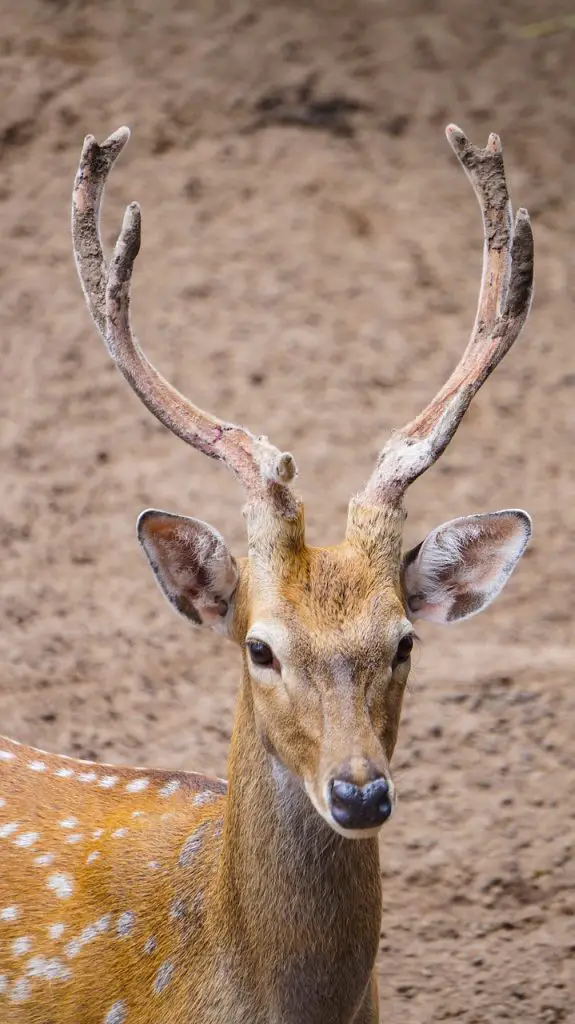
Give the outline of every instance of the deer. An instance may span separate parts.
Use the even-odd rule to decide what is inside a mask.
[[[244,488],[247,555],[236,558],[217,529],[200,520],[150,508],[139,515],[136,532],[157,583],[174,609],[194,626],[210,628],[239,646],[242,669],[226,781],[190,772],[106,765],[48,753],[3,737],[0,742],[0,1016],[5,1024],[370,1024],[380,1021],[376,965],[382,907],[378,840],[398,798],[391,771],[417,619],[447,625],[477,615],[502,591],[532,535],[529,515],[514,508],[450,519],[405,553],[402,544],[407,488],[443,454],[475,394],[514,343],[528,316],[533,288],[533,237],[526,209],[512,216],[500,138],[491,133],[485,148],[478,148],[453,124],[445,132],[480,201],[484,231],[483,265],[476,319],[466,348],[455,370],[422,412],[388,439],[363,490],[351,499],[343,542],[318,549],[306,544],[303,504],[294,491],[296,461],[264,438],[199,409],[164,379],[142,352],[131,327],[130,283],[141,240],[140,207],[129,204],[111,261],[104,259],[99,224],[105,181],[131,133],[123,126],[101,144],[86,137],[73,190],[72,233],[77,270],[92,318],[116,365],[145,406],[178,438],[228,467]]]

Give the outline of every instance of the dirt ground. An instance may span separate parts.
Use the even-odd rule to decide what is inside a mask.
[[[504,594],[486,614],[451,630],[426,627],[416,656],[395,765],[401,805],[382,842],[384,910],[380,963],[382,1019],[390,1024],[575,1021],[575,776],[572,600],[573,590],[575,392],[573,279],[575,242],[575,30],[562,20],[571,3],[425,0],[161,0],[3,0],[0,4],[0,218],[1,426],[0,731],[41,747],[95,759],[224,772],[239,667],[234,650],[175,617],[161,597],[134,539],[135,516],[149,504],[210,520],[242,553],[241,493],[221,468],[189,450],[153,421],[119,378],[89,322],[76,279],[69,238],[70,191],[83,135],[105,136],[123,122],[135,133],[109,187],[104,236],[112,242],[125,203],[137,197],[143,206],[144,244],[136,269],[133,318],[151,360],[195,401],[272,438],[297,456],[312,542],[333,542],[342,534],[348,498],[363,482],[388,431],[411,417],[444,379],[465,343],[474,313],[482,251],[477,203],[442,134],[451,119],[479,143],[494,129],[503,136],[513,201],[531,210],[536,238],[536,297],[528,329],[481,394],[441,464],[411,490],[407,544],[453,516],[517,505],[534,515],[534,541]]]

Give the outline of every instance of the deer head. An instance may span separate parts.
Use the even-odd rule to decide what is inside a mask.
[[[413,643],[413,622],[421,618],[445,624],[464,619],[484,609],[499,594],[530,539],[530,519],[524,511],[509,510],[451,520],[432,531],[419,546],[402,555],[403,499],[408,486],[437,460],[448,444],[476,392],[518,336],[529,312],[533,273],[533,241],[527,212],[520,209],[513,223],[499,138],[491,134],[485,149],[473,147],[459,128],[448,126],[447,137],[473,185],[484,219],[484,258],[477,316],[470,340],[456,369],[428,406],[387,442],[362,493],[351,499],[345,540],[334,548],[313,548],[306,545],[303,507],[290,488],[296,473],[293,457],[276,449],[267,439],[201,411],[175,390],[149,363],[133,335],[130,323],[130,279],[140,244],[140,213],[137,204],[129,205],[109,268],[104,260],[99,232],[99,213],[104,186],[111,167],[130,136],[124,127],[99,146],[91,136],[86,139],[74,191],[73,234],[78,269],[91,314],[118,368],[150,411],[178,437],[229,467],[245,488],[248,555],[236,560],[219,532],[202,521],[155,510],[142,512],[137,533],[160,587],[174,608],[196,626],[206,625],[234,641],[242,651],[245,694],[263,746],[280,771],[288,771],[304,788],[317,811],[333,829],[352,839],[373,835],[393,811],[394,791],[390,770]]]

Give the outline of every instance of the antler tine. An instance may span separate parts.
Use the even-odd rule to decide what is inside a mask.
[[[109,269],[103,254],[99,228],[100,208],[105,185],[112,166],[129,139],[129,129],[124,127],[115,132],[100,146],[91,135],[85,139],[73,192],[72,229],[76,265],[90,312],[112,358],[132,388],[151,412],[176,435],[205,454],[225,463],[242,482],[250,498],[269,498],[283,515],[292,516],[297,512],[297,502],[287,486],[295,477],[296,469],[292,454],[279,452],[265,437],[256,437],[244,428],[225,422],[195,406],[163,378],[145,356],[132,333],[130,318],[130,283],[141,240],[141,217],[137,202],[128,206]]]
[[[380,453],[377,465],[359,500],[365,504],[398,503],[409,485],[437,460],[452,438],[473,397],[518,337],[529,313],[533,282],[533,238],[527,210],[519,209],[513,226],[511,207],[505,177],[501,143],[497,135],[491,133],[485,150],[473,146],[459,128],[450,124],[446,130],[447,138],[472,183],[482,211],[484,228],[483,270],[476,318],[470,340],[457,367],[432,401],[413,421],[393,435]]]

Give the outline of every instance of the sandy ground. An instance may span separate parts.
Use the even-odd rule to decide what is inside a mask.
[[[395,761],[401,805],[381,844],[385,901],[380,960],[382,1018],[390,1024],[575,1021],[574,792],[573,590],[574,482],[573,254],[575,247],[575,33],[558,22],[571,3],[357,0],[67,2],[63,0],[2,0],[0,7],[0,207],[1,431],[0,730],[42,747],[100,759],[224,772],[239,665],[234,649],[187,627],[164,604],[134,539],[134,518],[148,504],[212,520],[240,552],[244,549],[240,492],[221,468],[187,449],[151,419],[119,378],[87,318],[70,254],[69,195],[82,139],[88,130],[101,138],[125,122],[135,133],[110,185],[104,236],[111,242],[125,202],[138,197],[144,209],[144,243],[134,287],[134,320],[150,357],[200,404],[264,433],[297,456],[312,542],[332,542],[342,534],[348,497],[363,481],[388,430],[411,417],[444,379],[466,340],[474,313],[480,266],[480,223],[475,200],[443,137],[444,124],[454,119],[479,143],[494,129],[503,136],[513,198],[533,214],[537,246],[536,297],[529,328],[479,397],[443,462],[411,491],[407,543],[453,516],[509,506],[526,507],[534,516],[534,543],[505,593],[487,614],[451,630],[423,629]],[[554,16],[560,30],[531,38],[522,28]]]

